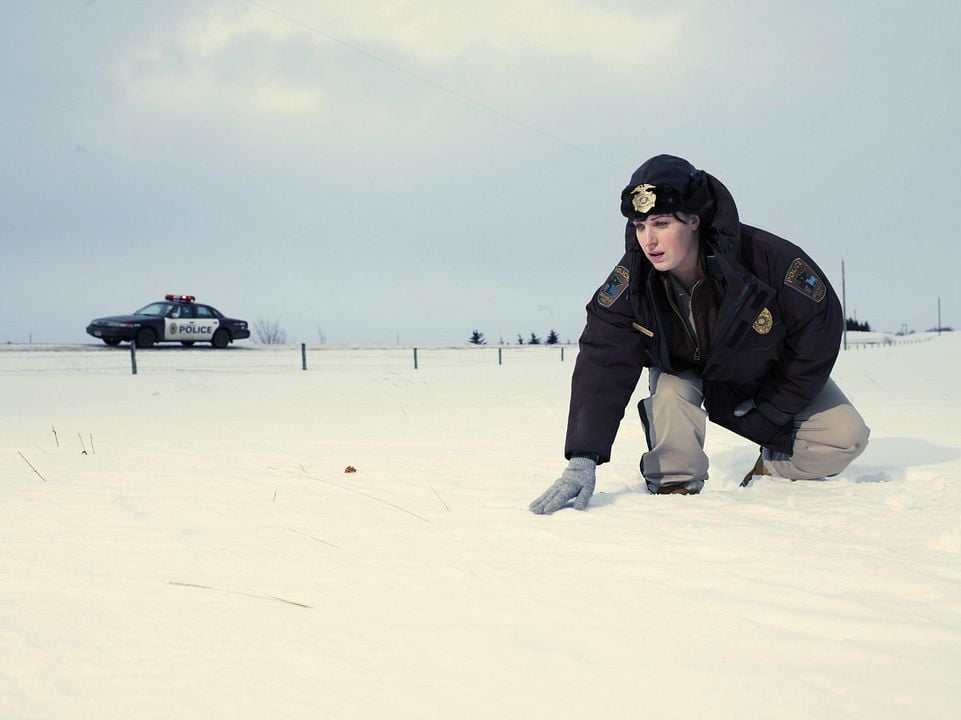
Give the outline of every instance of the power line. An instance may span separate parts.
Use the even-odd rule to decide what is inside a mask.
[[[623,167],[597,155],[588,150],[507,113],[448,87],[398,64],[341,39],[315,26],[281,12],[257,0],[248,0],[250,4],[352,51],[430,86],[436,90],[440,91],[536,134],[562,145],[569,149],[584,155],[596,161],[624,171]]]

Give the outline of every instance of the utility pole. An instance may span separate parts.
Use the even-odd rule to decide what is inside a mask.
[[[938,297],[938,335],[941,336],[941,328],[942,324],[941,319],[941,299],[942,298]]]
[[[843,256],[842,259],[842,301],[843,325],[844,329],[843,334],[843,348],[846,352],[848,348],[847,335],[847,325],[846,300],[845,266]]]

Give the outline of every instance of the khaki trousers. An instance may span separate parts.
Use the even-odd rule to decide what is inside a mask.
[[[702,381],[694,371],[671,374],[652,368],[648,371],[651,396],[638,404],[647,435],[648,451],[641,458],[641,470],[650,491],[655,492],[661,487],[682,485],[694,492],[700,491],[708,477],[709,460],[703,450],[707,415],[703,407]],[[793,455],[762,450],[763,465],[772,475],[795,480],[823,479],[840,473],[865,450],[870,432],[863,419],[832,380],[828,380],[826,386],[794,420],[795,436]]]

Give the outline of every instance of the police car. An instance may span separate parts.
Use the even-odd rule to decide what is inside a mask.
[[[179,342],[185,346],[191,346],[197,342],[209,342],[215,348],[226,348],[233,340],[249,338],[250,332],[245,321],[228,318],[211,306],[196,303],[193,295],[175,295],[167,294],[164,301],[151,303],[130,315],[114,316],[95,319],[86,327],[86,332],[111,346],[115,346],[124,340],[134,342],[138,348],[149,348],[157,342]]]

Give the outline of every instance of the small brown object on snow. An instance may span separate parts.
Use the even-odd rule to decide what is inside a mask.
[[[343,472],[348,473],[353,473],[357,472],[356,468],[352,466],[348,465]]]
[[[740,487],[748,487],[755,476],[770,476],[771,472],[765,467],[762,453],[758,458],[753,468],[745,476],[740,484]]]

